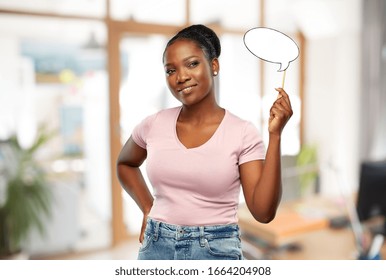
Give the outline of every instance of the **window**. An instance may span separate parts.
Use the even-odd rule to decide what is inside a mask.
[[[108,123],[108,100],[105,45],[106,31],[101,22],[64,20],[22,16],[0,16],[0,23],[0,101],[0,138],[5,139],[16,133],[22,145],[28,146],[38,132],[38,127],[42,125],[55,132],[55,136],[44,148],[42,160],[47,172],[55,196],[53,218],[48,222],[47,235],[44,241],[37,237],[32,239],[30,246],[31,254],[46,254],[64,252],[71,250],[91,249],[108,246],[111,242],[110,221],[111,217],[110,192],[109,162]]]
[[[111,15],[113,19],[120,20],[132,20],[144,23],[160,24],[179,25],[183,25],[186,20],[186,1],[176,0],[165,0],[161,1],[155,0],[111,0]]]
[[[61,15],[76,15],[94,17],[104,17],[106,12],[106,0],[31,0],[27,1],[21,0],[0,0],[0,7],[6,9],[17,10],[27,12],[40,12],[56,14]]]

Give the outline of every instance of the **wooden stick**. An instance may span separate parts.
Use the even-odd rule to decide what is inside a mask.
[[[281,86],[284,90],[284,86],[286,74],[286,70],[285,69],[283,74],[282,81],[282,86]]]

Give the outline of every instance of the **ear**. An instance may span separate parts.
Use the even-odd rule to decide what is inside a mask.
[[[219,63],[218,58],[214,58],[212,61],[212,70],[213,76],[217,76],[219,72]]]

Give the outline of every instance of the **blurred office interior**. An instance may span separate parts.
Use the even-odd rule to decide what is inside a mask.
[[[267,125],[268,111],[275,97],[275,87],[281,86],[282,75],[277,64],[264,62],[251,54],[243,44],[243,34],[250,29],[263,26],[276,29],[293,38],[300,50],[300,56],[286,70],[285,90],[291,95],[294,115],[284,132],[282,145],[283,163],[284,201],[296,200],[301,194],[299,185],[292,180],[296,159],[303,147],[316,147],[318,178],[314,192],[335,198],[356,193],[359,185],[360,165],[363,161],[386,160],[386,5],[386,1],[336,0],[165,0],[161,1],[151,0],[0,0],[0,139],[5,140],[16,134],[21,146],[28,147],[34,140],[42,125],[55,132],[54,137],[38,152],[39,159],[47,173],[55,197],[52,218],[47,220],[47,231],[44,237],[33,231],[26,242],[25,249],[32,258],[56,258],[65,255],[106,250],[137,238],[142,218],[141,213],[129,196],[121,189],[115,173],[115,161],[122,145],[130,135],[132,129],[142,118],[160,109],[178,105],[166,87],[161,57],[167,40],[183,26],[196,23],[207,24],[219,34],[222,44],[221,69],[218,81],[218,100],[222,106],[243,118],[253,121],[267,142]],[[345,181],[344,186],[338,184],[334,171]]]

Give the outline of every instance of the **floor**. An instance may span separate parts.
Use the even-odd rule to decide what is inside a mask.
[[[138,237],[134,237],[116,246],[111,247],[112,234],[112,230],[110,225],[110,221],[102,218],[89,202],[86,191],[82,190],[78,194],[77,203],[76,222],[70,221],[77,225],[72,227],[77,234],[71,238],[61,238],[66,240],[63,242],[54,238],[61,234],[58,230],[54,231],[50,239],[41,239],[41,244],[38,249],[29,254],[30,259],[43,260],[120,260],[136,260],[139,247]],[[63,218],[63,213],[56,218],[59,219]]]
[[[33,259],[39,259],[62,260],[135,260],[137,257],[137,253],[140,245],[138,241],[133,239],[125,242],[121,244],[114,247],[103,249],[90,250],[77,253],[58,255],[54,256],[42,257],[36,257]]]
[[[140,244],[136,238],[134,238],[116,246],[103,249],[95,249],[83,251],[75,253],[71,253],[63,254],[52,256],[36,256],[31,259],[50,260],[136,260]],[[263,253],[254,246],[243,240],[243,250],[245,259],[260,259],[264,258]]]

